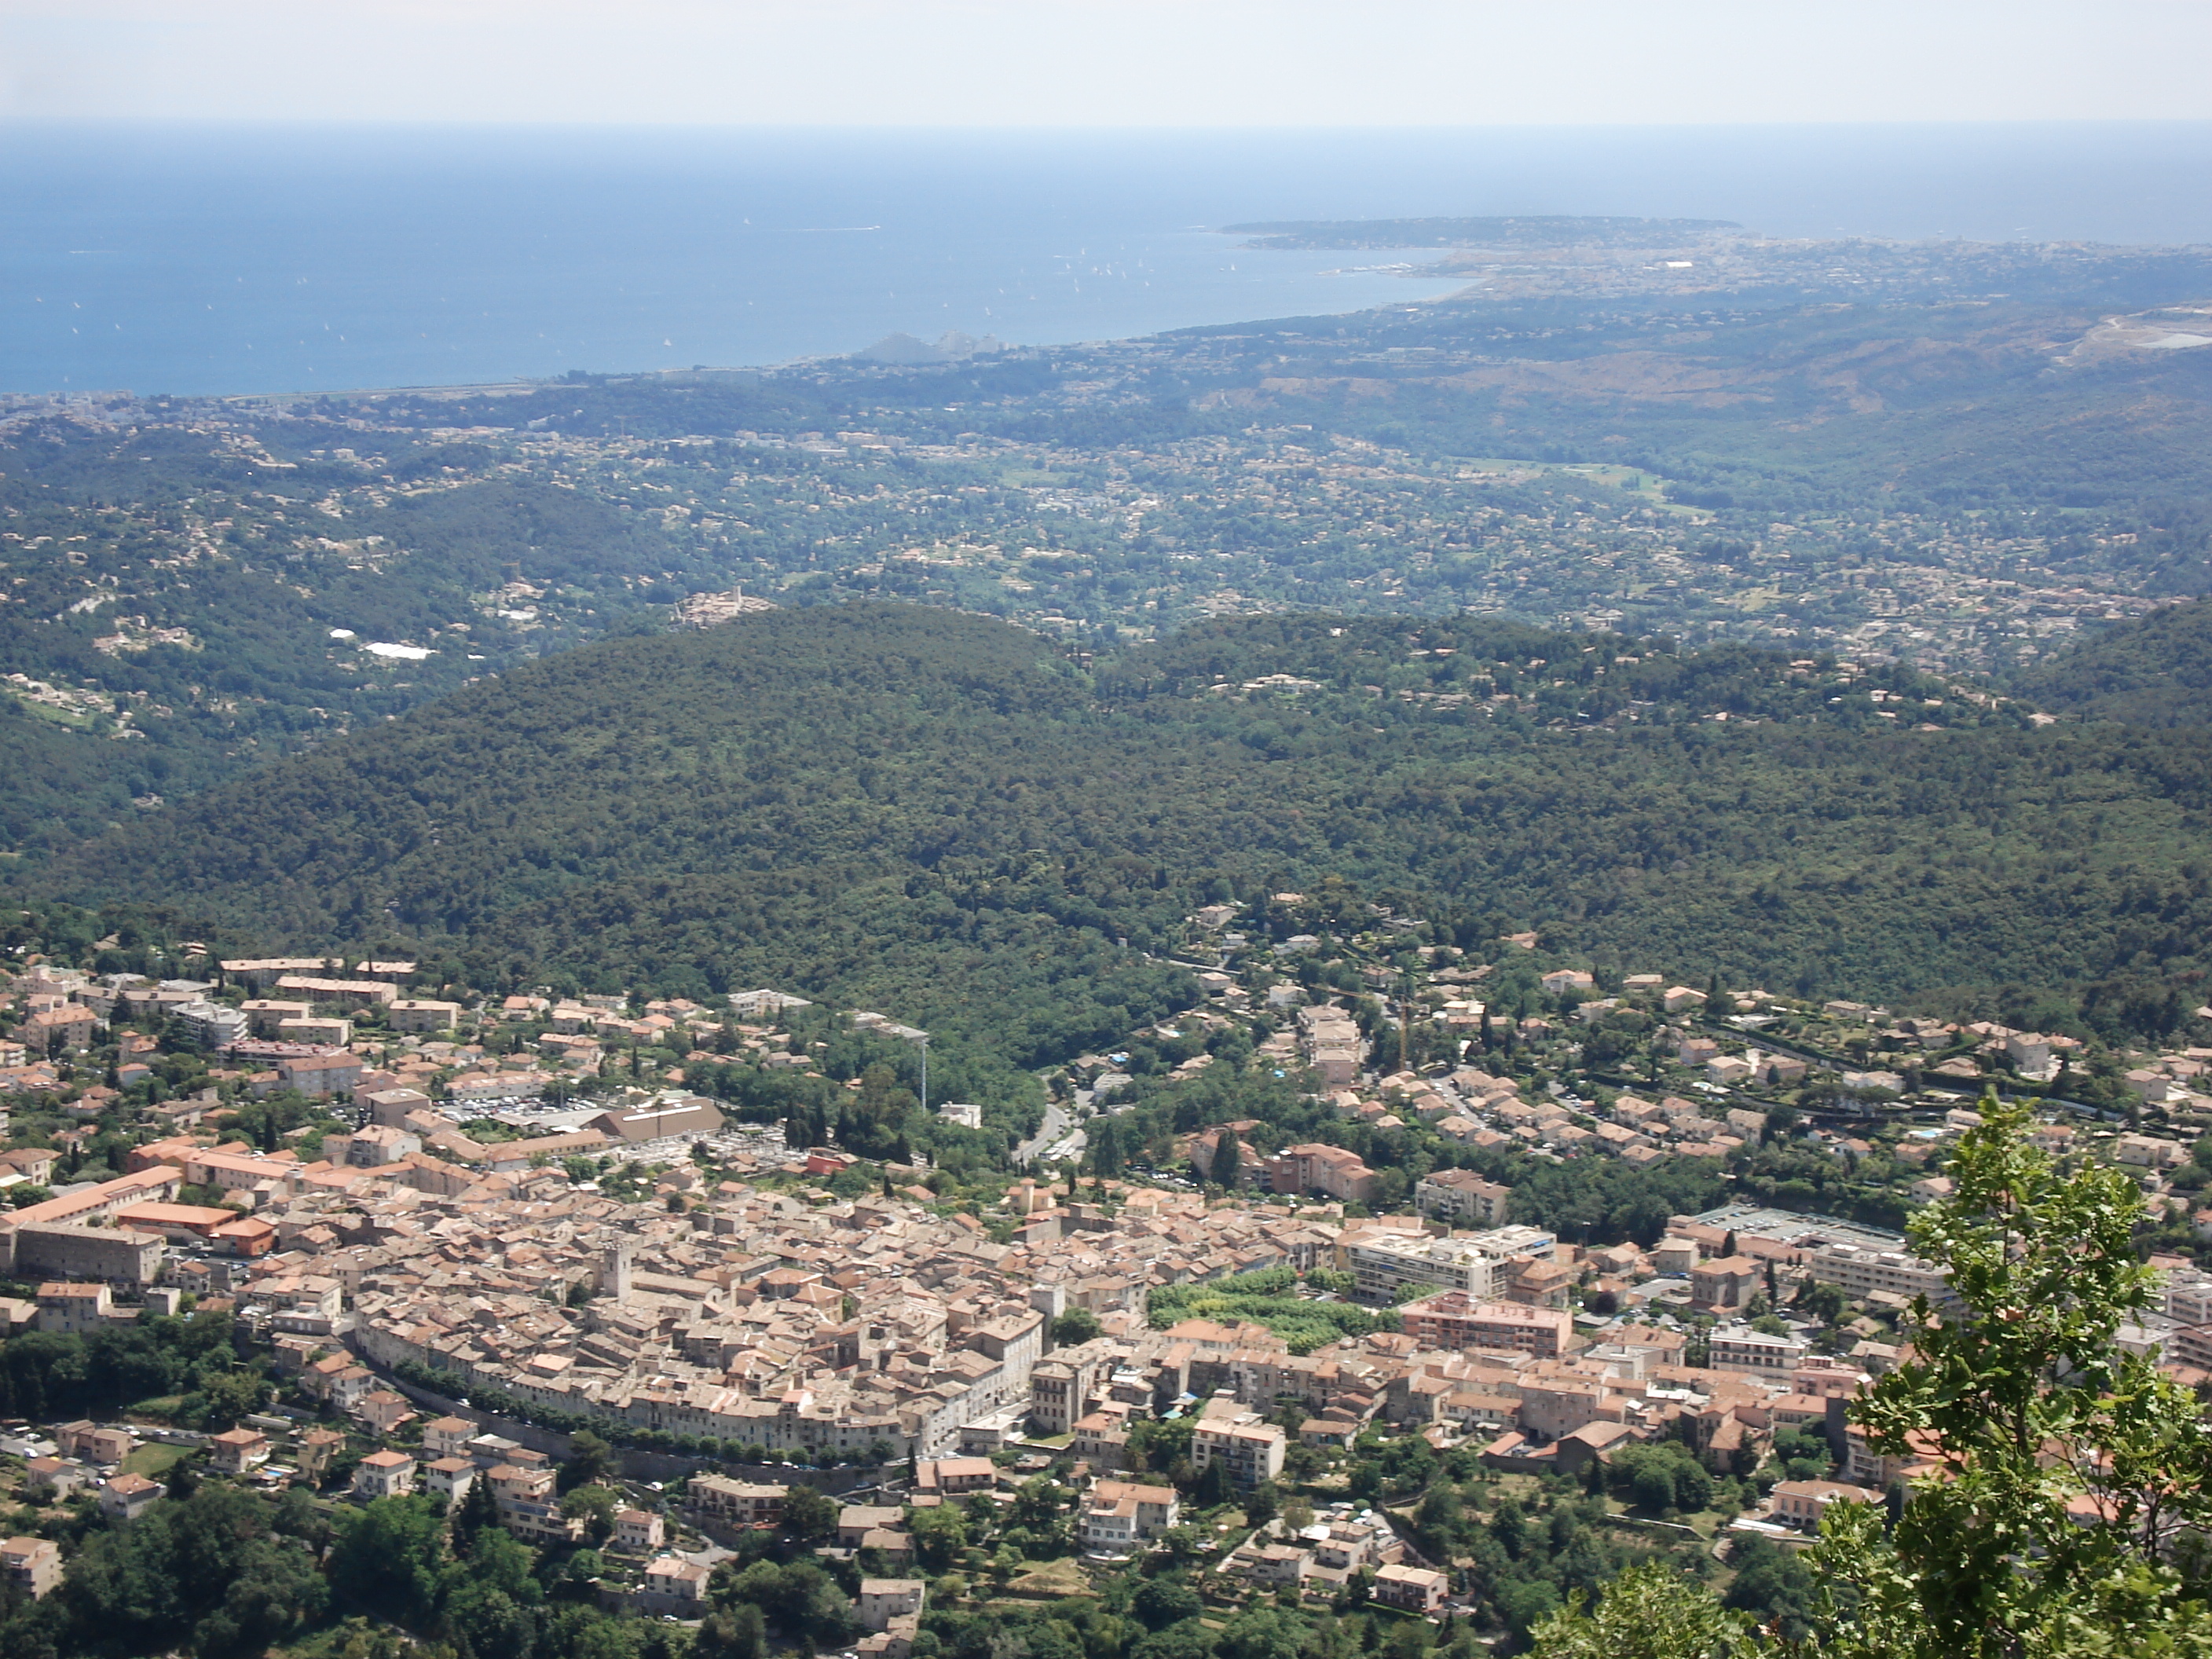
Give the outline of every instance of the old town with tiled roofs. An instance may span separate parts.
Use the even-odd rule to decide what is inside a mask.
[[[1203,1048],[1158,1074],[1188,1084],[1219,1064],[1301,1072],[1334,1138],[1295,1140],[1257,1117],[1173,1132],[1146,1168],[1102,1169],[1103,1124],[1138,1122],[1128,1054],[1085,1057],[1051,1081],[1073,1109],[1061,1171],[946,1182],[924,1155],[903,1164],[802,1141],[686,1089],[685,1067],[730,1056],[765,1071],[817,1066],[781,1029],[808,1000],[760,990],[714,1006],[641,998],[410,996],[411,963],[233,958],[202,981],[141,981],[28,962],[9,986],[14,1130],[0,1181],[27,1200],[0,1214],[6,1328],[86,1335],[171,1314],[227,1314],[265,1384],[228,1427],[182,1426],[154,1410],[13,1425],[0,1484],[49,1504],[79,1494],[121,1520],[162,1500],[167,1462],[347,1502],[485,1485],[509,1529],[532,1541],[581,1535],[556,1490],[556,1465],[583,1430],[624,1448],[627,1502],[610,1534],[608,1591],[647,1611],[691,1614],[733,1533],[775,1521],[795,1485],[847,1494],[839,1540],[871,1566],[872,1650],[901,1658],[915,1627],[916,1515],[949,1502],[1007,1501],[1042,1472],[1069,1487],[1074,1540],[1095,1560],[1188,1547],[1189,1522],[1259,1491],[1303,1493],[1304,1511],[1204,1535],[1195,1547],[1214,1580],[1335,1596],[1346,1586],[1424,1615],[1449,1608],[1457,1570],[1356,1489],[1377,1447],[1412,1437],[1511,1480],[1587,1479],[1641,1446],[1684,1445],[1752,1501],[1715,1522],[1795,1540],[1838,1498],[1876,1493],[1908,1469],[1869,1451],[1843,1407],[1910,1343],[1909,1304],[1949,1292],[1891,1228],[1746,1200],[1662,1218],[1645,1243],[1576,1243],[1524,1218],[1511,1182],[1434,1158],[1368,1161],[1352,1146],[1458,1147],[1568,1169],[1586,1159],[1734,1167],[1780,1133],[1828,1158],[1888,1164],[1899,1207],[1942,1193],[1941,1154],[1987,1080],[2047,1096],[2046,1147],[2126,1167],[2182,1231],[2212,1232],[2192,1201],[2203,1050],[2094,1056],[2132,1117],[2068,1104],[2067,1078],[2091,1075],[2087,1044],[1991,1025],[1964,1027],[1544,963],[1529,938],[1486,967],[1452,960],[1342,987],[1297,969],[1342,940],[1296,933],[1242,953],[1227,915],[1198,916],[1193,938],[1222,945],[1173,1032],[1237,1032],[1252,1049]],[[2161,1301],[2120,1336],[2192,1383],[2212,1381],[2212,1276],[2176,1249],[2156,1255]],[[9,1576],[36,1595],[58,1582],[59,1547],[29,1534],[0,1546]],[[308,1102],[310,1122],[260,1146],[238,1131],[245,1103]],[[1639,1021],[1606,1087],[1571,1052]],[[897,1042],[921,1033],[862,1013],[836,1018]]]

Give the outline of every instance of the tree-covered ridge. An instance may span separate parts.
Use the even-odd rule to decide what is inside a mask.
[[[1212,615],[1457,613],[1990,673],[2041,661],[2072,621],[2130,616],[2212,581],[2203,533],[2209,353],[2136,349],[2114,308],[2191,301],[2212,278],[2201,251],[1772,243],[1740,236],[1686,274],[1632,248],[1565,261],[1534,250],[1506,281],[1437,303],[908,367],[838,358],[765,370],[574,377],[530,387],[255,401],[114,398],[0,415],[0,747],[31,781],[0,799],[0,850],[35,855],[543,653],[667,621],[679,601],[738,588],[787,605],[896,598],[1000,616],[1094,647],[1159,636]]]
[[[2136,623],[2119,624],[2090,634],[2067,653],[2015,678],[2012,689],[2041,706],[2084,719],[2156,728],[2212,726],[2212,602],[2202,599],[2160,608]],[[2194,529],[2200,552],[2209,526],[2201,522]]]
[[[281,460],[258,441],[210,445],[210,435],[154,424],[121,428],[46,420],[0,434],[0,556],[9,602],[1,605],[0,744],[21,757],[21,787],[0,799],[0,845],[16,851],[52,848],[362,722],[393,714],[526,658],[654,617],[690,587],[670,583],[696,549],[605,499],[559,483],[516,480],[502,456],[482,447],[403,442],[374,469],[347,451]],[[395,659],[364,649],[373,642],[408,644],[428,654]]]
[[[1089,665],[1016,628],[950,612],[864,605],[775,614],[736,629],[610,642],[536,664],[94,842],[37,879],[45,893],[161,901],[296,946],[342,942],[467,959],[471,983],[522,982],[550,969],[696,994],[767,981],[898,1006],[920,1024],[951,1023],[1026,1065],[1061,1057],[1187,1000],[1190,989],[1164,957],[1192,908],[1340,878],[1469,946],[1523,926],[1592,957],[1832,995],[1991,994],[1989,961],[2034,994],[2183,982],[2197,970],[2212,888],[2198,852],[2212,804],[2212,749],[2201,736],[2069,726],[2030,731],[2012,708],[1960,702],[1937,682],[1747,653],[1680,655],[1610,638],[1534,635],[1501,625],[1291,618],[1225,626]]]

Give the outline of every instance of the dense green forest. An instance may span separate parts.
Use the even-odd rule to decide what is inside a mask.
[[[665,626],[678,603],[737,587],[787,606],[890,598],[1004,617],[1087,647],[1153,639],[1219,613],[1477,614],[1992,674],[2041,668],[2071,623],[2124,617],[2212,585],[2204,503],[2212,498],[2212,353],[2137,349],[2125,326],[2206,293],[2212,268],[2200,250],[1759,242],[1711,227],[1515,221],[1531,257],[1504,277],[1434,302],[907,367],[833,358],[765,370],[574,376],[521,388],[228,401],[116,398],[0,422],[0,759],[20,786],[0,795],[0,851],[36,858],[266,763],[576,644]],[[1618,240],[1718,236],[1686,278]],[[1446,220],[1424,232],[1442,245],[1497,228]],[[1565,236],[1603,258],[1559,260],[1535,245]]]
[[[365,720],[379,720],[513,661],[633,625],[687,592],[663,573],[684,566],[686,550],[606,501],[571,489],[525,486],[498,474],[491,452],[432,444],[402,446],[386,483],[439,477],[448,488],[334,506],[334,492],[362,489],[365,468],[326,456],[276,464],[158,425],[118,432],[52,420],[16,427],[0,450],[0,522],[5,522],[10,604],[0,605],[0,665],[27,679],[80,694],[65,708],[0,696],[0,754],[15,786],[0,796],[0,847],[46,849],[137,816],[134,800],[155,805]],[[572,599],[518,625],[486,599],[504,582],[524,580]],[[428,654],[413,660],[380,659],[355,642],[422,641]],[[447,459],[487,475],[461,479],[440,465]]]
[[[2136,624],[2093,633],[2064,655],[2012,678],[2011,689],[2044,708],[2085,719],[2157,728],[2212,726],[2212,602],[2199,600],[2163,607]],[[2200,548],[2210,525],[2196,526]]]
[[[1507,623],[1308,618],[1222,624],[1088,664],[1018,629],[951,612],[859,604],[769,615],[724,630],[605,642],[526,667],[88,844],[33,878],[45,895],[164,902],[276,943],[393,945],[465,960],[474,983],[523,983],[557,965],[587,979],[697,994],[763,982],[896,1006],[921,1023],[966,1032],[1024,1066],[1052,1061],[1190,1000],[1194,988],[1164,957],[1190,908],[1339,878],[1469,949],[1524,926],[1595,960],[1799,992],[1991,1002],[2013,990],[2091,997],[2111,1021],[2170,1025],[2194,982],[2212,898],[2203,847],[2212,798],[2212,735],[2072,722],[2032,730],[2014,705],[1966,703],[1904,669],[1856,678],[1753,651],[1680,654],[1610,636],[1539,635]]]

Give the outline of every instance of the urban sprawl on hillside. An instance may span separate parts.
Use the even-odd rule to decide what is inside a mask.
[[[1956,1306],[1942,1271],[1909,1253],[1897,1224],[1949,1189],[1943,1155],[1989,1088],[2039,1099],[2044,1150],[2123,1168],[2150,1200],[2161,1300],[2117,1339],[2194,1385],[2212,1382],[2212,1212],[2198,1208],[2208,1049],[2115,1053],[2074,1038],[1579,968],[1518,934],[1480,963],[1373,907],[1289,893],[1191,916],[1181,947],[1202,1002],[1045,1076],[1046,1121],[1018,1147],[1005,1110],[901,1093],[924,1032],[768,989],[716,1000],[476,994],[394,960],[212,959],[190,942],[162,948],[174,977],[96,971],[29,955],[9,975],[0,1055],[11,1111],[0,1236],[6,1327],[95,1345],[220,1328],[222,1365],[166,1400],[119,1388],[95,1422],[12,1370],[3,1485],[33,1517],[86,1503],[121,1521],[175,1496],[146,1470],[174,1465],[337,1504],[482,1489],[505,1528],[535,1547],[594,1545],[597,1595],[656,1615],[701,1617],[715,1564],[834,1494],[847,1500],[817,1540],[856,1565],[860,1650],[903,1659],[915,1650],[927,1579],[996,1537],[1003,1577],[1066,1551],[1094,1564],[1164,1551],[1198,1565],[1209,1595],[1357,1598],[1439,1619],[1485,1606],[1445,1534],[1391,1503],[1411,1455],[1535,1492],[1561,1481],[1746,1537],[1801,1540],[1838,1498],[1877,1499],[1914,1462],[1875,1451],[1845,1408],[1910,1347],[1915,1298]],[[28,1532],[0,1546],[10,1577],[35,1598],[60,1583],[67,1541]],[[822,1078],[851,1110],[763,1109],[764,1079]],[[578,1447],[610,1447],[592,1504],[567,1501]],[[890,1157],[867,1102],[900,1119]]]

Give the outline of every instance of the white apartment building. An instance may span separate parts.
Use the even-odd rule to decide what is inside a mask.
[[[1810,1350],[1808,1343],[1797,1339],[1765,1334],[1745,1327],[1720,1327],[1713,1330],[1709,1340],[1709,1368],[1787,1377],[1805,1358]]]
[[[1343,1248],[1347,1267],[1355,1277],[1355,1294],[1363,1301],[1389,1304],[1401,1286],[1409,1285],[1460,1291],[1476,1301],[1494,1299],[1496,1261],[1470,1239],[1437,1239],[1400,1236],[1393,1237],[1370,1237]]]
[[[2163,1274],[2163,1313],[2180,1324],[2190,1327],[2212,1324],[2212,1277],[2192,1269]]]
[[[1086,1552],[1104,1555],[1123,1555],[1160,1537],[1179,1522],[1179,1496],[1171,1486],[1154,1486],[1113,1480],[1099,1480],[1091,1495],[1080,1521],[1079,1535]]]
[[[1413,1285],[1430,1290],[1456,1290],[1477,1303],[1498,1300],[1499,1264],[1517,1255],[1546,1261],[1556,1253],[1555,1236],[1527,1226],[1510,1226],[1469,1237],[1438,1238],[1398,1234],[1370,1234],[1359,1237],[1341,1246],[1346,1268],[1355,1276],[1355,1294],[1363,1301],[1389,1304],[1401,1285]]]
[[[1438,1170],[1423,1178],[1414,1188],[1414,1205],[1424,1215],[1455,1224],[1489,1227],[1504,1223],[1512,1188],[1486,1180],[1470,1170]]]
[[[1286,1436],[1279,1425],[1261,1421],[1256,1413],[1240,1413],[1234,1417],[1203,1418],[1194,1425],[1190,1455],[1194,1469],[1201,1474],[1216,1462],[1222,1464],[1231,1485],[1246,1491],[1280,1477],[1286,1445]]]
[[[1935,1264],[1899,1251],[1874,1250],[1841,1243],[1822,1245],[1806,1261],[1809,1273],[1815,1281],[1835,1284],[1854,1300],[1881,1291],[1908,1298],[1925,1295],[1932,1306],[1939,1309],[1959,1306],[1958,1297],[1945,1281],[1942,1270]]]

